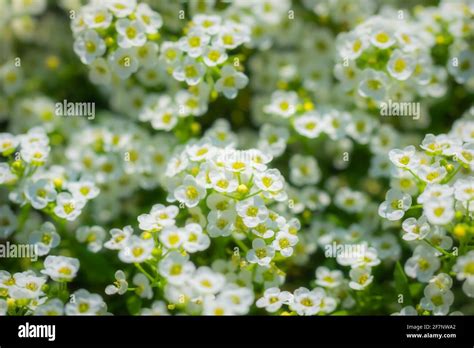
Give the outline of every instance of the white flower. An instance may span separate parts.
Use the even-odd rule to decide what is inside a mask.
[[[461,281],[465,280],[463,284],[463,290],[466,294],[468,296],[472,298],[474,297],[474,251],[471,250],[465,255],[458,258],[456,263],[452,270],[457,273],[456,278]]]
[[[236,204],[236,210],[239,216],[242,217],[244,223],[247,227],[251,228],[255,227],[260,223],[264,222],[267,218],[269,213],[266,207],[262,198],[258,196],[254,196],[247,199],[240,201]]]
[[[141,66],[149,69],[141,69],[138,75],[141,82],[150,87],[156,85],[159,80],[160,75],[161,71],[157,65],[159,47],[156,43],[152,42],[148,42],[136,49],[136,54]]]
[[[193,176],[187,175],[184,179],[181,185],[177,187],[174,191],[174,197],[180,202],[185,204],[189,208],[197,206],[202,199],[206,196],[206,189],[200,185],[200,184]]]
[[[190,57],[186,57],[183,61],[178,64],[173,71],[173,76],[176,80],[181,81],[185,81],[188,85],[193,86],[198,84],[201,80],[205,72],[205,66],[201,63]]]
[[[19,141],[18,137],[15,136],[9,133],[0,133],[0,152],[3,156],[7,156],[13,153],[18,146],[20,141]]]
[[[55,226],[51,222],[46,222],[41,225],[39,230],[33,232],[30,236],[30,242],[37,247],[36,251],[39,256],[43,256],[49,253],[50,250],[58,246],[60,242],[60,237],[56,230]]]
[[[54,208],[54,212],[58,217],[63,218],[69,221],[74,221],[81,213],[82,209],[85,205],[85,200],[80,200],[73,196],[69,193],[65,192],[62,192],[57,195],[56,202],[56,207]]]
[[[144,3],[139,3],[135,11],[135,15],[137,19],[145,28],[145,32],[148,34],[153,34],[157,32],[159,28],[161,28],[163,24],[162,18],[160,14],[152,10],[148,4]]]
[[[397,49],[393,51],[391,56],[387,64],[387,69],[389,73],[393,77],[398,80],[407,80],[411,76],[415,69],[415,62],[414,58],[410,55],[402,53],[400,50]]]
[[[315,112],[307,112],[301,116],[297,117],[294,124],[295,130],[300,134],[311,139],[317,138],[324,130],[325,125],[324,120],[319,113]]]
[[[239,315],[243,315],[248,314],[250,308],[253,304],[254,300],[254,295],[253,290],[246,287],[242,287],[232,284],[225,286],[218,296],[220,300],[227,303],[232,306],[232,310],[235,314]]]
[[[80,289],[75,292],[71,295],[74,300],[68,302],[65,306],[65,315],[101,315],[106,314],[107,306],[100,295],[96,294],[92,294],[84,289]]]
[[[293,296],[293,300],[290,304],[290,309],[294,310],[299,315],[314,315],[320,312],[329,312],[333,311],[336,307],[336,301],[331,297],[326,296],[324,290],[320,288],[316,288],[311,291],[305,288],[301,287],[294,291]]]
[[[450,307],[454,301],[454,297],[453,293],[449,290],[445,291],[440,291],[436,286],[432,286],[432,284],[430,284],[424,288],[424,296],[420,302],[421,307],[427,310],[431,310],[434,315],[448,315]]]
[[[236,214],[234,210],[212,210],[208,216],[208,223],[207,230],[210,236],[214,238],[221,236],[229,236],[232,232],[234,225]]]
[[[175,225],[175,219],[179,212],[179,208],[173,205],[167,206],[160,204],[155,204],[152,208],[149,214],[143,214],[138,216],[139,226],[140,229],[145,231],[152,230],[161,230],[163,227]]]
[[[266,311],[273,313],[279,310],[284,304],[289,305],[292,301],[293,295],[287,291],[280,291],[280,288],[273,287],[265,290],[263,297],[259,298],[256,302],[256,306],[259,308],[265,308]]]
[[[424,181],[431,184],[441,182],[447,174],[447,170],[442,166],[437,165],[433,166],[427,165],[420,165],[420,166],[417,170],[417,175]]]
[[[88,7],[84,14],[84,21],[88,28],[93,29],[105,29],[109,27],[112,22],[113,18],[112,13],[107,10],[107,8],[100,6],[95,6],[91,7]]]
[[[269,153],[275,157],[282,155],[286,148],[286,144],[289,137],[289,131],[284,127],[276,127],[270,124],[265,123],[260,129],[259,139],[258,144],[258,148],[263,152]]]
[[[128,16],[132,14],[134,11],[137,5],[137,1],[135,0],[107,0],[106,3],[108,9],[113,12],[114,15],[119,18],[123,18]]]
[[[178,252],[172,251],[164,258],[159,262],[158,266],[159,272],[162,276],[166,278],[169,283],[175,285],[179,285],[184,284],[188,280],[189,280],[194,272],[195,268],[194,264],[189,261],[189,256],[184,256]]]
[[[75,52],[79,57],[82,63],[89,65],[97,58],[103,56],[106,50],[106,46],[104,40],[99,36],[95,30],[86,30],[79,35],[76,39],[73,47]]]
[[[369,43],[366,37],[361,36],[359,33],[353,31],[348,33],[344,32],[338,35],[336,42],[336,47],[339,54],[342,58],[346,58],[352,60],[358,58],[364,50],[368,47]]]
[[[317,162],[315,158],[311,156],[304,156],[297,154],[292,156],[289,163],[290,171],[290,180],[296,185],[300,186],[310,184],[315,184],[319,182],[321,176],[321,172]]]
[[[246,256],[247,260],[251,263],[257,263],[261,266],[265,266],[269,265],[275,254],[275,251],[273,247],[266,245],[265,240],[258,238],[252,241],[252,248],[248,251]]]
[[[98,196],[101,190],[95,185],[95,183],[89,180],[82,180],[77,182],[71,182],[67,184],[67,189],[71,192],[73,196],[78,198],[80,200],[89,200],[94,198]]]
[[[119,253],[119,257],[122,262],[129,263],[140,263],[145,261],[150,258],[154,247],[154,241],[152,238],[148,239],[143,239],[133,234],[127,241]]]
[[[379,205],[378,213],[380,216],[392,221],[400,220],[404,216],[405,212],[409,209],[412,203],[412,199],[410,195],[394,189],[390,189],[386,194],[385,201]]]
[[[159,238],[160,242],[167,248],[170,249],[175,249],[179,248],[184,241],[185,236],[183,230],[174,226],[166,226],[160,233]]]
[[[452,198],[447,198],[445,199],[435,199],[425,202],[423,206],[423,212],[426,217],[431,224],[438,225],[444,225],[450,223],[453,219],[455,215],[454,206],[454,202]]]
[[[366,208],[367,198],[362,192],[354,191],[346,187],[343,187],[337,191],[334,202],[336,206],[350,213],[357,213],[361,211]]]
[[[16,216],[8,205],[4,205],[0,206],[0,238],[5,239],[6,239],[15,231],[18,226],[18,221]]]
[[[37,276],[35,272],[31,271],[28,271],[20,273],[15,273],[13,277],[15,282],[15,283],[9,290],[8,294],[10,298],[15,299],[37,299],[44,295],[42,287],[47,282],[47,278],[43,276]]]
[[[190,253],[194,253],[194,252],[206,250],[210,245],[210,240],[208,236],[204,234],[202,228],[199,224],[195,223],[189,223],[184,228],[185,239],[182,245],[185,250]]]
[[[153,291],[149,280],[145,275],[141,273],[137,273],[133,278],[132,283],[137,286],[136,287],[135,292],[142,298],[150,299],[153,298]]]
[[[121,270],[119,270],[115,272],[115,277],[116,281],[112,284],[107,286],[105,290],[106,295],[110,295],[117,294],[122,295],[127,292],[128,286],[128,282],[127,284],[125,273]]]
[[[404,268],[405,272],[409,277],[414,278],[421,282],[428,282],[431,278],[436,270],[440,267],[440,263],[439,259],[435,256],[433,248],[430,248],[423,245],[419,245],[415,250],[412,257],[407,260]]]
[[[371,44],[379,48],[384,49],[385,49],[395,44],[396,42],[395,38],[391,30],[387,30],[387,28],[382,24],[384,23],[377,23],[376,27],[372,29],[372,33],[370,39]]]
[[[377,101],[382,101],[385,97],[388,85],[388,79],[387,75],[383,72],[374,70],[369,68],[363,71],[360,82],[358,87],[358,91],[360,95],[367,98],[371,98]]]
[[[402,168],[408,168],[412,169],[417,166],[419,161],[416,155],[416,150],[414,146],[407,146],[402,150],[396,149],[390,150],[389,155],[390,161],[396,166]]]
[[[210,67],[213,67],[219,65],[223,63],[227,60],[228,56],[225,50],[222,46],[217,45],[213,45],[211,46],[206,46],[204,50],[203,56],[203,60],[206,65]]]
[[[108,57],[109,61],[112,71],[118,75],[122,79],[126,79],[138,70],[139,66],[139,62],[136,54],[136,50],[132,48],[124,48],[120,47]]]
[[[402,224],[402,228],[405,232],[402,237],[405,240],[410,241],[417,240],[421,240],[425,238],[430,232],[431,228],[424,215],[417,219],[412,217],[405,220]]]
[[[271,97],[271,103],[263,108],[265,112],[287,118],[295,114],[296,110],[296,107],[298,103],[298,96],[296,92],[292,91],[282,91],[278,90],[273,93]]]
[[[371,274],[371,268],[369,267],[355,267],[357,268],[352,268],[349,274],[351,280],[349,283],[350,288],[351,288],[358,291],[363,290],[369,285],[372,283],[374,277]]]
[[[39,144],[30,144],[25,147],[22,144],[22,148],[20,152],[22,159],[26,162],[36,166],[42,166],[46,161],[48,157],[50,151],[50,147],[45,145]]]
[[[25,190],[25,196],[34,208],[39,210],[45,208],[49,202],[52,202],[56,200],[57,194],[54,185],[51,180],[45,179],[41,179],[34,182],[30,182],[26,185]]]
[[[40,272],[47,275],[56,281],[61,282],[66,281],[64,282],[72,281],[73,278],[75,278],[77,273],[80,266],[80,263],[78,259],[68,257],[60,256],[54,256],[48,255],[44,262],[44,267],[45,269]]]
[[[424,204],[432,200],[448,200],[446,199],[452,200],[452,196],[454,191],[453,188],[447,185],[431,184],[426,186],[425,190],[423,192],[417,199],[418,203]]]
[[[448,60],[447,66],[448,70],[454,77],[456,81],[460,84],[464,84],[468,82],[474,77],[474,51],[471,47],[470,49],[466,49],[461,51],[457,56],[457,63],[455,66],[452,62],[454,57]]]
[[[194,58],[200,57],[203,53],[205,48],[209,42],[210,38],[201,28],[195,27],[188,32],[186,36],[181,38],[178,43],[178,47],[185,52],[191,57]]]
[[[234,99],[237,95],[238,90],[244,88],[248,83],[248,77],[244,74],[234,69],[232,65],[225,65],[221,71],[221,76],[216,82],[215,87],[216,91],[220,92],[224,94],[226,98],[230,99]]]
[[[209,174],[209,178],[211,182],[212,188],[218,192],[226,193],[230,193],[235,191],[239,185],[238,181],[234,175],[234,173],[226,171],[212,170]]]
[[[104,242],[106,233],[104,229],[100,226],[94,226],[90,227],[86,226],[81,226],[76,233],[76,237],[78,241],[82,243],[86,242],[88,250],[95,253],[101,250]]]
[[[132,21],[128,19],[123,18],[118,20],[115,25],[118,33],[117,41],[119,46],[123,48],[127,48],[139,46],[143,46],[147,40],[145,31],[146,29],[142,22],[137,20]]]
[[[107,62],[104,58],[97,58],[90,64],[89,77],[92,83],[97,84],[104,85],[108,85],[112,78],[111,70]]]
[[[268,191],[275,192],[282,190],[284,186],[284,179],[280,173],[278,169],[269,169],[261,173],[255,174],[255,185],[260,189],[264,191]]]
[[[123,248],[128,242],[128,240],[133,233],[133,229],[131,226],[127,226],[123,228],[123,230],[116,228],[110,230],[110,233],[112,237],[110,240],[104,243],[104,247],[105,247],[112,250],[119,250]]]
[[[340,270],[336,270],[330,271],[327,267],[321,266],[317,268],[315,273],[316,277],[316,284],[323,287],[328,288],[335,288],[340,286],[343,282],[344,278],[342,273]]]
[[[225,283],[225,277],[221,274],[213,271],[208,267],[199,267],[192,277],[189,282],[192,287],[200,294],[205,295],[215,294],[219,292],[223,287]]]
[[[55,299],[49,300],[45,303],[41,305],[40,305],[35,309],[34,314],[36,316],[60,316],[64,315],[64,306],[63,302],[59,299]]]
[[[457,180],[454,184],[454,195],[456,199],[463,202],[465,207],[467,208],[467,203],[474,201],[474,180],[472,177],[468,179],[461,179]]]
[[[287,232],[282,231],[277,233],[275,239],[272,243],[273,248],[277,251],[279,251],[282,255],[286,257],[290,257],[293,253],[293,246],[295,246],[296,245],[298,241],[298,237]]]

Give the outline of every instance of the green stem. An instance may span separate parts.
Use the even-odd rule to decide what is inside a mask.
[[[153,283],[155,279],[147,272],[144,269],[139,263],[134,263],[134,264],[148,279]]]

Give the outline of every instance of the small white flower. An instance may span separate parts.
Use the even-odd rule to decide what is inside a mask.
[[[255,227],[260,223],[264,222],[267,218],[269,213],[266,207],[262,198],[258,196],[254,196],[245,200],[237,202],[236,208],[238,215],[242,218],[245,225],[250,228]]]
[[[349,274],[351,280],[349,283],[350,288],[351,288],[358,291],[363,290],[369,285],[373,282],[373,275],[371,275],[371,268],[369,267],[355,267],[357,268],[352,268]]]
[[[396,149],[390,150],[389,155],[390,161],[396,166],[402,168],[408,168],[412,169],[417,166],[419,161],[416,155],[416,150],[414,146],[407,146],[402,150]]]
[[[297,118],[296,117],[294,125],[296,131],[300,134],[308,138],[313,139],[318,137],[325,129],[324,120],[319,113],[315,112],[308,112]]]
[[[424,296],[420,302],[421,307],[427,310],[431,310],[434,315],[448,315],[450,307],[454,301],[454,297],[453,293],[449,290],[445,291],[440,291],[436,286],[432,286],[430,283],[424,290]]]
[[[173,205],[167,206],[160,204],[155,204],[152,208],[149,214],[143,214],[138,216],[139,226],[140,229],[145,231],[152,230],[156,230],[160,231],[163,227],[175,225],[175,219],[179,212],[179,208]]]
[[[142,22],[137,20],[132,21],[128,19],[123,18],[118,20],[115,25],[118,33],[117,41],[119,46],[123,48],[127,48],[139,46],[143,46],[146,42],[146,29]]]
[[[203,53],[203,60],[206,65],[210,67],[213,67],[219,65],[223,63],[227,60],[228,56],[224,48],[220,46],[216,45],[211,45],[213,46],[206,46]]]
[[[378,211],[379,215],[391,221],[399,220],[403,217],[405,213],[410,207],[412,203],[412,199],[410,195],[394,189],[390,189],[386,194],[385,201],[380,204]]]
[[[393,77],[398,80],[407,80],[411,76],[414,71],[415,67],[415,61],[413,57],[407,54],[402,53],[400,50],[397,49],[393,51],[391,56],[387,64],[387,69],[389,73]]]
[[[176,80],[181,81],[185,81],[188,85],[193,86],[198,84],[201,80],[205,72],[205,66],[201,63],[190,57],[186,57],[183,61],[178,64],[173,71],[173,76]]]
[[[76,39],[74,43],[74,51],[79,57],[82,63],[89,65],[97,58],[103,56],[106,50],[106,46],[104,40],[99,36],[95,30],[86,30],[79,35]]]
[[[110,232],[112,238],[103,244],[108,249],[115,250],[119,250],[123,248],[128,242],[128,240],[133,233],[133,229],[131,226],[127,226],[122,229],[122,230],[117,228],[111,229]]]
[[[298,237],[287,232],[278,232],[276,236],[274,241],[272,243],[273,248],[277,251],[279,251],[282,255],[286,257],[290,257],[293,253],[293,247],[297,244],[298,240]]]
[[[419,245],[415,250],[412,257],[407,260],[404,268],[405,272],[409,277],[414,278],[421,282],[428,282],[431,278],[436,270],[440,267],[440,263],[439,259],[435,256],[433,248],[430,248],[423,245]]]
[[[192,274],[194,273],[195,267],[193,263],[189,261],[189,256],[184,256],[178,252],[172,251],[164,258],[160,262],[158,266],[159,271],[162,276],[166,278],[169,283],[175,285],[181,285],[191,278]]]
[[[139,62],[136,54],[136,50],[132,48],[125,48],[119,47],[116,51],[109,55],[109,63],[112,70],[115,73],[122,79],[126,79],[138,70],[139,66]]]
[[[84,21],[88,28],[95,29],[105,29],[109,27],[113,19],[113,15],[105,7],[97,6],[89,7],[87,11],[85,11],[84,16]]]
[[[225,283],[225,277],[221,274],[213,271],[208,267],[200,267],[194,274],[189,283],[199,294],[207,295],[214,294],[218,293],[223,287]]]
[[[420,165],[416,172],[419,177],[424,181],[431,184],[440,182],[447,175],[447,171],[445,167],[437,165],[433,166],[427,165]]]
[[[195,223],[189,223],[184,228],[185,239],[182,246],[187,252],[192,253],[205,250],[210,246],[210,240],[208,236],[204,234],[202,228],[199,224]]]
[[[189,208],[197,206],[202,199],[206,196],[206,189],[199,184],[193,176],[187,175],[184,179],[181,185],[177,187],[174,191],[174,195],[176,199],[180,202],[185,204]]]
[[[247,252],[246,259],[251,263],[257,263],[261,266],[265,266],[269,265],[275,254],[275,251],[273,247],[267,245],[263,239],[258,238],[252,241],[252,248]]]
[[[80,200],[73,196],[69,193],[65,192],[62,192],[57,195],[56,202],[56,207],[54,208],[54,212],[58,217],[63,218],[69,221],[74,221],[81,213],[82,209],[85,205],[85,200]]]
[[[107,62],[104,58],[97,58],[90,64],[89,69],[90,67],[89,74],[89,78],[94,84],[107,85],[111,82],[112,76],[110,68]]]
[[[153,298],[153,291],[149,280],[145,275],[141,273],[137,273],[133,278],[132,283],[137,286],[136,287],[135,292],[142,298],[149,299]]]
[[[340,286],[343,282],[344,278],[342,272],[339,270],[335,270],[331,271],[326,267],[322,266],[317,268],[315,273],[316,277],[316,284],[323,287],[328,288],[335,288]]]
[[[376,101],[381,101],[385,98],[388,85],[388,79],[387,75],[383,72],[371,69],[367,69],[362,72],[361,81],[358,87],[358,91],[361,96],[374,99]]]
[[[265,290],[263,297],[259,298],[256,302],[256,306],[259,308],[265,308],[266,311],[273,313],[279,310],[284,304],[289,305],[292,301],[293,295],[287,291],[280,291],[280,288],[273,287]]]
[[[315,158],[311,156],[304,156],[297,154],[292,156],[289,163],[290,171],[290,179],[293,184],[300,186],[310,184],[315,184],[319,182],[321,176],[321,172],[317,162]]]
[[[6,239],[17,229],[18,225],[18,221],[16,216],[8,205],[4,205],[0,206],[0,238],[5,239]]]
[[[94,198],[98,196],[101,190],[95,185],[95,183],[89,180],[82,180],[77,182],[71,182],[67,184],[67,189],[71,192],[73,196],[83,200],[89,200]]]
[[[128,16],[134,12],[134,11],[137,6],[137,1],[135,0],[107,0],[106,4],[108,9],[113,12],[114,15],[119,18],[123,18]]]
[[[81,226],[76,232],[76,237],[79,242],[83,243],[87,243],[88,250],[95,253],[101,250],[105,239],[106,234],[104,229],[100,226],[94,226],[90,227],[86,226]]]
[[[372,34],[370,38],[370,40],[371,44],[379,48],[384,49],[385,49],[395,44],[396,42],[395,38],[391,30],[387,30],[382,23],[379,23],[376,27],[372,29]]]
[[[48,255],[44,262],[44,269],[40,272],[47,275],[56,281],[61,282],[65,281],[66,282],[71,281],[75,278],[77,273],[79,269],[80,263],[78,259],[68,257],[60,256],[54,256]]]
[[[92,294],[84,289],[80,289],[75,292],[71,295],[74,301],[69,301],[65,306],[65,315],[105,315],[107,308],[107,306],[100,295],[96,294]]]
[[[107,286],[105,290],[106,295],[110,295],[117,294],[122,295],[127,292],[128,286],[128,282],[127,284],[125,273],[121,270],[119,270],[115,272],[115,277],[116,281],[112,284]]]
[[[148,239],[143,239],[133,234],[127,241],[124,246],[119,253],[119,257],[122,262],[129,263],[139,263],[143,262],[151,257],[151,254],[154,247],[154,241],[152,238]]]
[[[266,113],[277,115],[284,118],[288,118],[293,115],[294,115],[296,111],[296,107],[298,103],[298,96],[296,92],[292,91],[274,91],[271,97],[271,103],[263,108]]]
[[[160,14],[152,10],[148,4],[144,3],[140,3],[137,7],[135,13],[137,20],[141,22],[141,23],[145,28],[145,32],[148,34],[153,34],[157,32],[159,28],[161,28],[163,24],[162,18]]]
[[[417,219],[412,217],[405,220],[402,224],[402,228],[405,232],[402,237],[405,240],[410,241],[417,240],[421,240],[425,238],[430,232],[431,228],[424,215]]]
[[[236,70],[230,65],[225,65],[221,71],[221,76],[216,82],[215,87],[216,91],[221,92],[229,99],[233,99],[237,96],[238,90],[243,89],[248,83],[248,77],[244,74]]]
[[[50,250],[58,246],[60,242],[60,237],[56,230],[55,226],[51,222],[46,222],[41,225],[39,230],[33,232],[30,237],[30,242],[37,246],[37,252],[38,256],[43,256],[49,253]]]
[[[178,44],[180,49],[188,54],[191,58],[196,58],[200,57],[203,53],[205,48],[210,41],[210,37],[199,27],[195,27],[188,32],[186,36],[181,38]]]
[[[434,199],[424,203],[423,207],[423,211],[427,218],[429,222],[435,225],[442,225],[450,223],[453,219],[455,215],[454,206],[454,202],[452,198],[447,198],[445,199]]]
[[[34,182],[30,182],[26,185],[25,190],[25,196],[34,208],[40,210],[46,207],[48,203],[56,200],[57,194],[54,185],[51,180],[45,179],[41,179]]]

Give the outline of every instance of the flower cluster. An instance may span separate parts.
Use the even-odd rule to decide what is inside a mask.
[[[9,196],[10,200],[26,209],[30,206],[58,218],[73,221],[80,215],[87,202],[98,196],[100,191],[94,182],[86,176],[80,176],[81,172],[75,172],[66,167],[58,166],[46,166],[51,149],[48,137],[43,128],[32,128],[28,133],[16,136],[9,133],[0,133],[0,147],[2,151],[1,156],[8,161],[0,163],[0,184],[8,186],[11,190]],[[8,237],[13,231],[11,227],[15,222],[7,218],[2,227],[3,237]]]

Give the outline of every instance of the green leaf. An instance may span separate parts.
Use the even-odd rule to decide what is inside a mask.
[[[413,305],[413,302],[409,287],[407,276],[406,276],[400,263],[398,261],[395,266],[394,274],[395,284],[395,288],[397,292],[397,296],[401,294],[402,296],[403,294],[403,304],[406,305]]]

